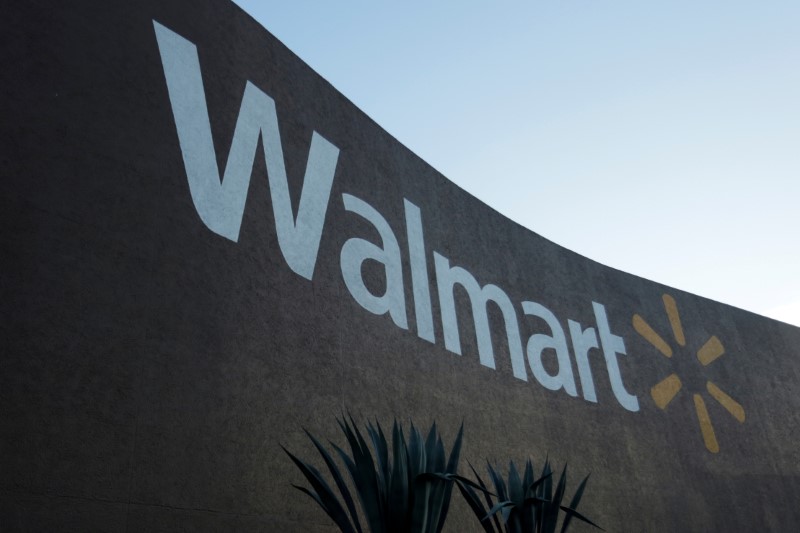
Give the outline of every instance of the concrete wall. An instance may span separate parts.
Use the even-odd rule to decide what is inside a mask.
[[[0,150],[2,247],[0,393],[0,531],[330,531],[330,521],[290,484],[303,481],[278,444],[313,458],[303,427],[342,444],[334,419],[344,410],[389,423],[394,416],[426,426],[436,419],[449,446],[462,420],[465,426],[464,461],[544,459],[570,463],[571,493],[584,473],[593,473],[581,509],[610,531],[798,531],[800,329],[599,265],[514,224],[454,185],[390,136],[239,9],[227,1],[53,2],[34,0],[8,5],[0,19]],[[474,531],[474,519],[456,494],[448,530]],[[568,198],[541,198],[564,203],[564,221],[569,224]],[[597,215],[626,205],[596,205]],[[229,173],[220,191],[220,168]]]

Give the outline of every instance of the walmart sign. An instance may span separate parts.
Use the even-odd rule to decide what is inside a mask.
[[[331,203],[331,191],[340,150],[316,131],[311,138],[298,211],[294,213],[291,204],[274,100],[250,82],[246,84],[224,172],[218,170],[197,50],[194,44],[155,21],[153,22],[192,199],[200,219],[213,233],[237,242],[257,148],[261,139],[279,246],[288,267],[300,276],[312,281],[327,211]],[[492,284],[481,285],[469,271],[434,251],[432,255],[445,349],[461,355],[462,351],[454,293],[455,285],[463,287],[469,296],[481,365],[495,369],[495,358],[486,306],[491,301],[502,311],[513,376],[527,382],[526,359],[536,381],[548,389],[578,396],[578,381],[585,401],[598,402],[589,357],[596,348],[602,352],[614,397],[628,411],[639,411],[639,399],[626,390],[617,358],[627,355],[623,338],[611,331],[604,304],[591,301],[596,324],[585,325],[569,319],[566,333],[552,311],[536,301],[523,301],[520,305],[523,314],[544,320],[551,331],[531,335],[523,347],[515,305],[500,286]],[[418,206],[404,198],[405,226],[409,249],[401,250],[395,232],[382,214],[356,195],[344,193],[340,204],[346,211],[371,223],[382,239],[379,245],[355,235],[344,243],[340,255],[341,276],[353,299],[369,312],[379,315],[387,314],[398,328],[410,329],[402,267],[404,252],[410,265],[416,333],[419,337],[435,344],[428,257],[425,253],[423,215]],[[386,288],[383,294],[373,294],[361,276],[364,261],[376,261],[385,271]],[[557,371],[548,370],[543,361],[546,349],[555,351]],[[578,369],[578,379],[572,374],[571,353]]]

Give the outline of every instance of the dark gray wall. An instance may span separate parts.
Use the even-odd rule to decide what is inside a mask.
[[[280,449],[281,443],[309,458],[314,455],[301,427],[341,443],[334,418],[344,410],[389,423],[394,415],[424,426],[436,419],[450,445],[462,420],[466,428],[463,458],[479,464],[485,458],[569,462],[574,491],[579,476],[593,472],[581,509],[610,531],[798,531],[800,329],[599,265],[510,222],[447,180],[381,129],[249,17],[227,1],[15,2],[0,16],[0,149],[2,248],[0,398],[0,531],[330,531],[330,523],[311,501],[290,487],[302,478]],[[255,157],[237,241],[215,233],[201,217],[190,190],[176,124],[153,20],[197,46],[219,169],[225,169],[246,81],[274,100],[293,208],[297,212],[313,131],[339,150],[313,275],[304,278],[289,267],[278,239],[261,142]],[[403,300],[408,329],[361,306],[345,283],[339,257],[349,238],[363,239],[388,248],[373,223],[344,208],[343,193],[362,199],[381,215],[396,238],[402,260],[402,290],[389,293]],[[469,296],[460,286],[454,293],[462,356],[446,346],[433,252],[471,273],[480,285],[495,284],[512,302],[523,359],[522,376],[514,376],[503,316],[495,303],[487,306],[496,370],[481,364]],[[606,353],[619,367],[619,380],[639,405],[634,412],[616,399],[602,349],[589,350],[597,402],[587,401],[567,320],[599,329],[592,302],[603,304],[611,334],[623,342],[625,354]],[[531,335],[554,335],[551,324],[523,313],[523,302],[537,302],[551,311],[566,338],[562,356],[569,358],[577,396],[544,388],[532,371],[539,350],[524,353]],[[434,340],[420,339],[405,215],[404,198],[420,208]],[[364,278],[368,292],[379,298],[387,287],[385,267],[378,261],[343,268]],[[664,410],[657,406],[650,389],[675,372],[683,386]],[[646,321],[675,352],[668,359],[634,327],[634,314]],[[693,397],[703,398],[719,449],[704,443]],[[474,530],[474,520],[456,495],[448,530]],[[742,406],[744,422],[708,393],[709,380]],[[697,351],[714,336],[725,353],[705,367],[698,362]],[[669,322],[663,296],[674,299],[686,341],[681,347]],[[554,350],[544,350],[545,371],[559,371]]]

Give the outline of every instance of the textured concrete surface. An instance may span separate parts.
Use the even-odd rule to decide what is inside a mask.
[[[280,443],[309,459],[315,455],[301,428],[342,443],[333,418],[345,410],[389,424],[393,415],[425,425],[436,419],[449,445],[462,421],[465,425],[464,461],[550,459],[570,466],[572,492],[582,474],[593,473],[581,509],[609,531],[800,531],[797,501],[800,490],[800,329],[601,266],[512,223],[458,188],[386,133],[238,8],[224,0],[56,3],[34,0],[8,6],[0,20],[0,117],[1,233],[0,334],[0,531],[331,531],[330,523],[309,499],[290,487],[302,478],[280,449]],[[244,88],[248,80],[275,100],[292,201],[297,210],[313,130],[341,150],[312,281],[288,268],[277,239],[264,155],[256,154],[238,243],[214,234],[201,220],[191,198],[152,20],[197,45],[218,163],[224,169]],[[507,294],[516,311],[523,351],[531,334],[553,334],[542,319],[523,315],[521,301],[535,301],[550,309],[565,332],[578,397],[541,386],[525,357],[526,381],[513,377],[502,313],[493,303],[488,306],[496,370],[480,365],[469,296],[458,286],[455,295],[462,356],[446,350],[434,269],[434,251],[470,272],[481,286],[494,283]],[[375,226],[343,208],[343,192],[364,200],[386,219],[400,245],[408,329],[397,327],[388,314],[371,314],[354,299],[343,280],[339,252],[354,236],[383,246]],[[627,354],[618,357],[622,383],[638,399],[639,411],[628,411],[616,401],[601,350],[589,350],[597,403],[584,400],[567,320],[598,329],[592,301],[604,304],[611,331],[623,339]],[[403,199],[421,208],[435,342],[418,338]],[[651,388],[674,372],[684,387],[663,410],[651,398]],[[712,453],[704,442],[692,394],[702,395],[720,451]],[[361,272],[369,291],[381,296],[387,283],[380,262],[366,261]],[[448,531],[476,531],[473,517],[456,494]],[[742,406],[746,419],[741,423],[706,391],[709,379]],[[673,348],[669,359],[632,326],[637,313]],[[694,355],[714,335],[724,347],[724,354],[706,367]],[[675,298],[686,346],[678,344],[664,304],[663,295]],[[559,370],[551,349],[543,355],[548,373]]]

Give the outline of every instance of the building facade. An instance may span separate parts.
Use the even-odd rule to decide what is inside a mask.
[[[800,531],[800,488],[800,329],[600,265],[515,224],[460,189],[395,140],[240,9],[226,0],[135,2],[23,2],[10,6],[0,20],[3,56],[0,137],[2,169],[2,355],[0,359],[0,531],[331,531],[331,523],[312,501],[291,487],[303,479],[280,445],[310,459],[315,455],[303,429],[342,444],[335,418],[348,411],[358,420],[437,422],[449,445],[464,422],[463,463],[522,461],[569,463],[572,483],[592,472],[580,510],[609,531]],[[455,493],[448,531],[475,530],[474,517]]]

